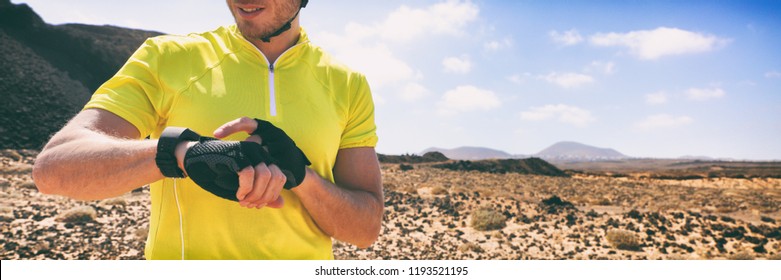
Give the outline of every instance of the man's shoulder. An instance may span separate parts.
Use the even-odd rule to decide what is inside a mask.
[[[185,35],[162,35],[149,38],[147,43],[158,48],[160,52],[168,54],[200,52],[231,51],[230,36],[230,28],[223,26],[211,31],[199,33],[192,33]]]

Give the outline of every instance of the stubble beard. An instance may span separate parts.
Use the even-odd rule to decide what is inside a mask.
[[[271,35],[288,22],[295,13],[298,7],[294,1],[287,1],[275,8],[278,12],[273,15],[273,19],[260,23],[241,19],[234,14],[234,18],[239,30],[245,38],[252,40],[260,40]]]

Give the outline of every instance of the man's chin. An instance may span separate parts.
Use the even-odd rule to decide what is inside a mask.
[[[259,40],[264,37],[269,36],[267,35],[271,33],[264,30],[259,30],[259,28],[253,24],[247,24],[237,23],[238,28],[241,33],[245,38],[253,40]]]

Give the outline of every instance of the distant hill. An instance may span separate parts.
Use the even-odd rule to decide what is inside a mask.
[[[95,90],[115,73],[146,38],[163,34],[155,32],[129,29],[111,26],[96,26],[77,24],[49,25],[26,4],[13,4],[8,0],[0,0],[0,76],[0,142],[0,148],[27,148],[38,149],[68,120],[80,110]]]
[[[506,159],[484,160],[473,161],[463,160],[455,161],[432,165],[436,168],[458,171],[474,171],[503,174],[506,173],[514,173],[564,177],[570,176],[555,166],[539,158],[527,158],[525,159]]]
[[[447,161],[449,160],[446,156],[441,153],[434,151],[425,153],[421,156],[412,154],[396,155],[387,155],[378,153],[377,155],[379,162],[384,163],[419,163],[438,162]]]
[[[564,141],[556,143],[545,149],[533,155],[515,155],[499,150],[481,147],[462,147],[451,149],[437,148],[435,147],[424,150],[423,153],[434,151],[440,152],[451,159],[462,160],[503,159],[537,157],[551,161],[589,161],[610,160],[631,158],[613,149],[595,147],[575,142]]]
[[[448,159],[469,160],[496,159],[502,159],[513,158],[514,156],[506,152],[498,150],[488,148],[478,147],[460,147],[452,149],[448,149],[432,147],[427,149],[422,152],[423,154],[434,151],[439,152],[445,155]]]
[[[607,148],[599,148],[575,142],[564,141],[556,143],[534,155],[547,160],[607,160],[628,158],[629,157],[613,149]]]
[[[678,159],[685,160],[704,160],[702,161],[716,160],[716,159],[711,157],[705,156],[697,156],[689,155],[686,155],[678,157]],[[726,159],[724,160],[728,160],[730,159]]]

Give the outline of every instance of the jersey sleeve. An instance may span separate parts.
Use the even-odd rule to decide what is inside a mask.
[[[340,149],[360,147],[375,147],[378,140],[374,115],[374,105],[370,88],[364,76],[356,74],[351,82],[351,87],[350,100],[348,112],[348,120],[344,131],[341,137]]]
[[[97,108],[109,111],[121,117],[135,126],[138,130],[141,138],[150,135],[162,117],[163,108],[170,103],[166,98],[158,76],[158,67],[160,63],[160,49],[154,39],[147,39],[116,74],[97,89],[83,109]]]

